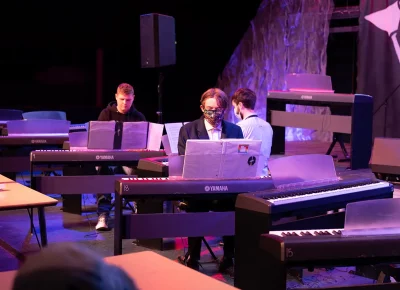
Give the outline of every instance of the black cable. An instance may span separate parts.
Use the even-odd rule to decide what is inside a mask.
[[[393,95],[400,87],[400,82],[393,91],[389,94],[388,95],[379,107],[373,112],[373,117],[383,106],[387,105],[387,103],[389,100]],[[400,0],[398,0],[399,2],[400,4]]]

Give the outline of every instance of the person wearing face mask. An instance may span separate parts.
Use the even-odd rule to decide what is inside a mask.
[[[207,139],[211,140],[230,139],[243,139],[243,134],[241,128],[234,124],[223,120],[224,113],[228,105],[228,99],[226,94],[221,90],[217,88],[211,88],[202,95],[200,101],[200,108],[204,115],[201,118],[186,124],[179,130],[178,151],[180,155],[185,155],[186,141],[189,139]],[[221,211],[235,211],[235,199],[227,199],[215,201],[190,199],[192,200],[184,200],[187,205],[186,212],[206,212],[211,209]],[[224,255],[219,265],[219,272],[233,274],[234,242],[234,236],[223,237],[224,245]],[[199,270],[199,264],[202,240],[202,237],[188,237],[188,250],[190,254],[189,260],[186,261],[186,265],[196,270]],[[185,258],[181,257],[177,259],[183,263]]]
[[[265,159],[264,167],[262,173],[263,177],[268,175],[268,170],[267,163],[270,156],[272,143],[273,134],[273,130],[270,124],[264,120],[258,117],[254,110],[255,108],[257,98],[255,92],[247,88],[240,88],[236,90],[232,97],[232,104],[236,118],[237,117],[240,121],[236,124],[242,128],[243,134],[245,139],[260,140],[262,141],[261,148],[261,153]]]

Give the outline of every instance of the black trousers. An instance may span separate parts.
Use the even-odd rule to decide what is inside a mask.
[[[216,212],[233,211],[235,210],[235,205],[236,197],[231,199],[211,200],[201,200],[195,199],[185,200],[188,206],[186,212],[207,212],[211,210]],[[201,246],[202,242],[202,237],[188,237],[188,250],[190,254],[190,260],[195,261],[200,261]],[[224,236],[223,239],[224,245],[223,249],[225,258],[234,258],[234,249],[235,241],[234,236]]]

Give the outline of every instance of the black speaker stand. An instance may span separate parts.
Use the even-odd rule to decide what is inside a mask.
[[[157,91],[158,89],[158,109],[157,113],[158,117],[158,123],[161,124],[163,123],[162,103],[162,101],[163,93],[162,95],[163,87],[164,76],[163,73],[160,71],[159,73]]]
[[[337,162],[348,162],[350,161],[350,157],[345,147],[343,139],[343,135],[340,133],[333,133],[333,140],[326,154],[326,155],[330,155],[333,149],[337,142],[338,142],[340,146],[342,151],[345,158],[343,159],[341,159]]]

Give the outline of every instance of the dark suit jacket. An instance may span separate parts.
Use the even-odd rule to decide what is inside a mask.
[[[186,141],[189,139],[209,139],[209,138],[204,122],[204,117],[201,118],[182,126],[179,133],[178,148],[179,155],[184,155],[186,147]],[[222,126],[221,139],[240,139],[244,138],[243,133],[240,127],[235,124],[222,120]]]

